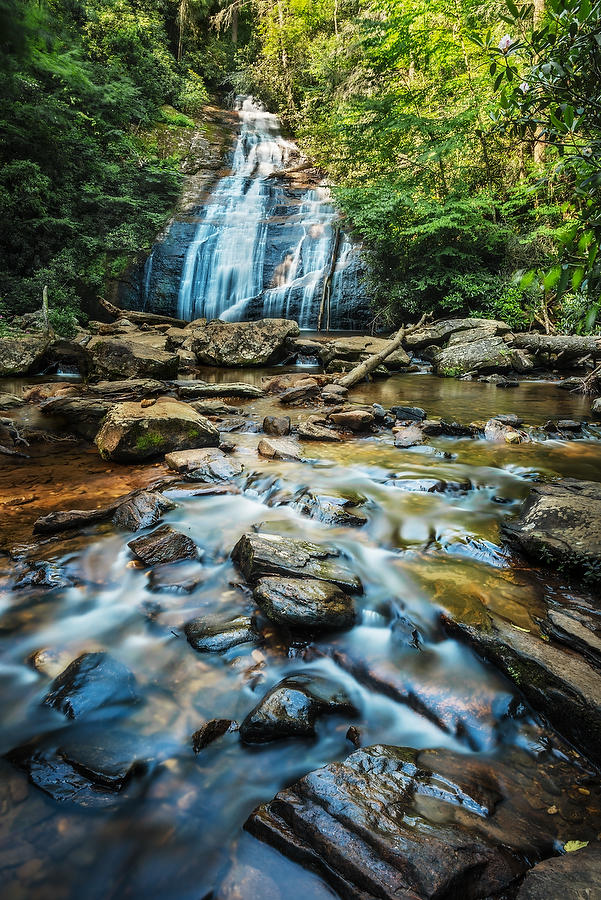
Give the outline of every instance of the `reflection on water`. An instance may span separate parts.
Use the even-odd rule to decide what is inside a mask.
[[[241,897],[328,898],[336,895],[316,878],[240,832],[250,810],[307,771],[347,755],[353,749],[345,735],[352,720],[341,714],[319,720],[317,738],[244,747],[233,732],[194,755],[190,738],[203,722],[217,717],[241,720],[266,692],[286,675],[309,672],[325,675],[344,687],[358,709],[362,745],[379,742],[418,747],[446,747],[462,753],[500,753],[509,745],[531,746],[538,738],[532,717],[512,685],[443,632],[438,621],[441,607],[470,622],[492,610],[519,628],[536,630],[536,616],[549,592],[563,589],[521,566],[499,544],[499,524],[517,510],[532,478],[565,475],[601,480],[599,444],[591,440],[499,446],[479,440],[433,439],[430,445],[441,453],[395,449],[390,433],[337,444],[305,444],[305,462],[267,461],[256,454],[257,434],[234,434],[237,457],[245,464],[241,495],[189,496],[173,490],[179,504],[164,520],[190,536],[204,552],[202,580],[191,593],[152,593],[146,571],[132,565],[126,535],[105,524],[43,543],[33,555],[66,566],[72,584],[52,590],[8,590],[12,561],[1,559],[0,596],[0,751],[4,753],[38,735],[75,727],[60,714],[40,704],[52,676],[85,650],[107,650],[134,672],[142,702],[119,713],[118,727],[146,740],[152,757],[135,790],[109,809],[90,810],[51,800],[5,762],[1,768],[0,870],[8,898],[164,898]],[[269,628],[260,649],[244,643],[220,655],[195,653],[183,637],[182,626],[193,617],[209,613],[225,620],[255,609],[228,555],[241,534],[254,528],[338,545],[366,587],[358,601],[359,623],[349,632],[317,638],[309,655],[299,646],[288,649],[286,635]],[[97,505],[165,473],[162,465],[122,469],[80,448],[53,448],[44,459],[2,463],[0,486],[10,516],[6,545],[23,542],[35,516],[54,508]],[[589,401],[542,384],[523,384],[513,391],[422,376],[399,376],[358,390],[361,401],[414,404],[461,421],[484,420],[494,413],[515,412],[534,424],[555,417],[587,418]],[[368,521],[363,528],[329,527],[298,512],[300,494],[348,498]],[[273,397],[254,401],[234,401],[258,419],[278,406]],[[212,378],[257,381],[264,372],[212,372]],[[31,666],[31,655],[44,648],[52,652],[42,673]],[[427,492],[431,481],[446,481],[446,491]],[[406,621],[418,632],[418,644],[407,639]],[[117,726],[111,719],[102,724],[109,732]],[[294,420],[308,414],[293,408]],[[18,497],[35,497],[19,507]]]

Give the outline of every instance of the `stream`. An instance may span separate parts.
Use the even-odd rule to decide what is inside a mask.
[[[512,746],[534,753],[556,741],[555,735],[527,705],[516,686],[440,627],[441,608],[467,621],[484,606],[522,630],[535,630],[537,609],[574,591],[562,578],[528,566],[501,542],[499,524],[517,512],[533,480],[563,476],[601,482],[600,427],[590,426],[576,440],[547,439],[513,446],[472,438],[435,437],[426,445],[405,450],[395,447],[390,430],[337,443],[306,442],[302,461],[269,460],[256,455],[263,416],[283,412],[275,397],[226,401],[243,410],[244,429],[227,434],[245,471],[233,480],[240,493],[191,496],[190,484],[173,484],[164,493],[178,504],[163,521],[188,535],[202,549],[201,578],[190,594],[175,590],[152,591],[146,569],[135,564],[127,545],[133,536],[107,523],[35,541],[30,534],[34,519],[52,510],[93,507],[166,474],[163,463],[126,467],[102,461],[89,445],[52,445],[30,459],[0,458],[0,491],[4,532],[0,547],[19,558],[48,561],[71,582],[54,587],[16,586],[13,561],[0,553],[0,754],[37,737],[59,731],[61,741],[76,741],[87,727],[42,704],[51,679],[83,652],[106,650],[134,673],[140,701],[101,724],[108,734],[124,730],[146,747],[147,766],[125,791],[105,806],[79,805],[66,779],[63,800],[49,798],[6,760],[1,760],[0,876],[5,900],[108,898],[319,900],[339,896],[318,877],[242,830],[253,809],[309,771],[346,757],[354,749],[346,735],[351,724],[360,729],[362,746],[381,743],[503,758]],[[209,614],[223,621],[254,610],[252,597],[229,555],[242,534],[259,531],[336,545],[364,586],[353,628],[297,642],[273,625],[263,628],[261,645],[243,643],[222,653],[197,653],[186,640],[182,626],[192,618]],[[513,412],[533,426],[554,418],[588,419],[590,401],[544,382],[524,381],[514,390],[411,373],[357,387],[352,400],[362,403],[411,404],[464,423]],[[246,747],[234,731],[194,754],[191,736],[207,719],[224,718],[241,722],[263,695],[286,675],[323,675],[347,691],[359,715],[335,714],[318,719],[315,739],[294,738]],[[302,499],[308,492],[321,498],[344,498],[368,521],[360,528],[329,525],[304,513]],[[210,381],[259,381],[276,370],[201,370],[198,377]],[[29,383],[18,379],[1,383],[1,390],[20,394]],[[307,409],[286,409],[294,424]],[[250,876],[260,872],[260,890]],[[416,640],[407,641],[408,622]]]

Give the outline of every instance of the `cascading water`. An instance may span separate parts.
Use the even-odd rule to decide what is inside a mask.
[[[299,191],[273,177],[298,152],[294,144],[282,137],[277,118],[266,111],[249,96],[238,100],[241,129],[233,154],[231,173],[220,179],[200,211],[200,218],[185,253],[177,298],[177,316],[188,321],[201,317],[238,321],[267,317],[296,318],[302,328],[316,328],[326,279],[331,279],[330,302],[331,328],[347,328],[360,325],[362,314],[354,305],[360,296],[357,275],[358,249],[347,239],[336,241],[336,214],[326,186],[319,186]],[[152,279],[145,279],[144,304],[152,309]],[[348,266],[349,254],[355,257],[355,266]]]

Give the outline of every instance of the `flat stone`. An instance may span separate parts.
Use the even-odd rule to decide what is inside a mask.
[[[502,525],[504,533],[538,564],[548,564],[566,569],[594,584],[601,583],[601,485],[596,482],[580,481],[573,479],[565,479],[558,483],[534,485],[517,518]]]
[[[456,754],[448,750],[422,750],[378,745],[354,751],[344,762],[334,762],[307,775],[253,812],[245,825],[247,830],[294,860],[318,873],[342,897],[387,900],[454,897],[469,898],[503,896],[530,867],[533,860],[550,853],[558,838],[574,830],[560,808],[558,815],[549,815],[546,810],[558,801],[558,794],[573,780],[573,769],[550,756],[538,762],[524,751],[506,748],[503,761]],[[598,813],[578,830],[586,838],[598,828]]]
[[[200,414],[206,416],[214,416],[218,417],[225,416],[235,416],[243,414],[242,408],[232,406],[220,400],[200,400],[190,403],[191,407]]]
[[[78,718],[102,708],[129,705],[138,701],[135,677],[128,668],[104,651],[83,654],[71,663],[52,683],[44,699],[45,704],[63,713],[70,719]]]
[[[299,438],[306,440],[313,440],[331,442],[338,442],[342,440],[341,435],[336,431],[310,419],[306,419],[297,426],[297,433]]]
[[[176,379],[179,366],[178,354],[149,345],[136,334],[137,340],[119,336],[96,336],[91,339],[86,348],[92,359],[92,369],[98,375],[109,380],[114,379],[149,377],[161,380]]]
[[[393,432],[395,436],[394,441],[396,447],[403,448],[407,448],[421,444],[424,442],[424,434],[421,428],[415,425],[396,427]]]
[[[132,378],[121,381],[103,381],[87,384],[86,393],[99,396],[113,402],[129,400],[130,401],[141,400],[147,397],[152,397],[166,392],[166,383],[157,379],[145,378],[138,379]]]
[[[359,580],[341,560],[340,551],[334,547],[272,534],[247,533],[241,537],[232,552],[232,557],[245,578],[251,583],[255,583],[264,576],[306,577],[331,582],[351,593],[361,593],[362,587]]]
[[[199,617],[192,620],[185,625],[185,633],[188,641],[193,648],[199,652],[223,652],[232,648],[237,645],[256,641],[258,637],[251,618],[246,616],[240,616],[227,622],[217,621],[210,617]]]
[[[308,378],[300,381],[294,386],[287,389],[282,392],[279,397],[279,402],[284,405],[289,405],[305,401],[317,397],[321,391],[319,384],[313,380]]]
[[[137,538],[127,544],[132,553],[146,565],[152,566],[172,562],[183,559],[196,559],[198,555],[198,548],[190,538],[166,525],[164,525],[147,535]]]
[[[344,430],[349,430],[355,432],[359,432],[367,430],[372,426],[375,420],[374,413],[366,410],[346,410],[339,412],[330,414],[328,418],[335,426]]]
[[[170,453],[165,456],[165,461],[169,467],[188,479],[212,482],[218,482],[227,481],[241,474],[243,470],[243,466],[235,460],[227,457],[225,453],[218,448],[212,448],[178,451]]]
[[[351,627],[355,620],[355,610],[353,600],[333,583],[310,579],[268,577],[259,579],[253,594],[256,603],[267,617],[278,624],[300,629],[342,629]]]
[[[270,416],[265,417],[263,421],[263,430],[266,434],[276,436],[287,436],[290,432],[291,424],[290,417],[286,416]]]
[[[261,440],[258,445],[258,453],[262,456],[272,459],[289,460],[300,461],[303,457],[303,453],[301,449],[293,440],[268,438]]]
[[[311,737],[315,735],[315,722],[320,715],[337,713],[353,716],[357,715],[357,711],[348,695],[339,685],[327,679],[315,676],[294,675],[286,678],[269,691],[265,696],[246,717],[240,727],[240,739],[246,743],[261,743],[291,737]]]
[[[175,504],[166,498],[159,492],[141,491],[133,497],[117,507],[112,520],[114,524],[133,532],[156,525],[161,519],[164,512],[175,508]]]
[[[95,440],[101,456],[106,459],[126,462],[147,459],[173,451],[219,445],[219,432],[212,423],[192,409],[188,404],[169,398],[159,397],[154,405],[146,408],[137,403],[128,402],[114,405],[109,411]]]
[[[264,395],[264,389],[248,383],[230,382],[211,383],[202,381],[188,380],[190,381],[177,381],[176,386],[180,398],[186,400],[202,398],[223,397],[258,398]]]
[[[419,407],[405,406],[393,406],[390,408],[390,412],[397,420],[404,421],[421,421],[427,419],[427,414],[425,410]]]

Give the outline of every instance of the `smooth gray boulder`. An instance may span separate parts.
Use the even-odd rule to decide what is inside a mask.
[[[253,596],[256,603],[267,617],[278,624],[297,629],[335,630],[351,627],[355,620],[355,611],[353,599],[332,583],[310,579],[267,577],[259,580],[254,590]]]
[[[533,364],[525,352],[521,350],[513,349],[500,337],[491,337],[464,343],[460,343],[432,353],[430,357],[437,374],[448,377],[457,377],[472,372],[480,373],[507,372],[513,371],[526,372],[533,368]]]

